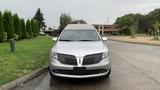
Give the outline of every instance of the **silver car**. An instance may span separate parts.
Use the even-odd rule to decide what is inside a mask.
[[[111,69],[109,57],[109,52],[107,47],[101,37],[96,30],[92,25],[84,24],[70,24],[66,26],[66,27],[62,32],[58,39],[57,38],[56,43],[53,47],[51,51],[49,65],[49,71],[51,76],[54,77],[58,77],[77,78],[87,78],[104,76],[108,77],[110,75]],[[55,40],[56,38],[52,38]]]

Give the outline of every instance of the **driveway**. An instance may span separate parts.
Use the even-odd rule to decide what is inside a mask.
[[[22,85],[13,90],[160,90],[160,47],[157,46],[141,45],[117,42],[113,41],[106,42],[110,50],[110,53],[112,65],[112,72],[110,78],[106,79],[103,78],[87,79],[78,80],[74,79],[65,79],[51,80],[49,75],[48,73],[44,73],[44,74]]]

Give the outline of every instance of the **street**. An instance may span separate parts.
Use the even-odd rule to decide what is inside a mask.
[[[110,54],[112,70],[111,75],[109,78],[103,78],[83,79],[65,79],[61,78],[56,80],[51,79],[49,74],[45,73],[38,77],[14,89],[15,90],[160,90],[160,47],[156,46],[143,45],[124,43],[112,41],[107,41],[106,43],[108,46],[110,50]]]

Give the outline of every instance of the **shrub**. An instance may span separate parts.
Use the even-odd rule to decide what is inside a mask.
[[[20,20],[17,14],[16,14],[14,15],[13,16],[13,25],[14,23],[15,32],[18,36],[18,39],[22,39],[22,30]]]
[[[0,42],[6,41],[7,39],[7,34],[8,33],[4,32],[3,20],[3,17],[1,11],[0,12]]]
[[[5,32],[1,32],[0,30],[0,42],[3,42],[7,40],[7,33]]]
[[[31,21],[31,25],[33,36],[36,37],[37,36],[36,32],[37,34],[36,30],[35,21],[33,18]]]
[[[25,23],[24,19],[21,19],[21,23],[22,33],[22,38],[28,38],[28,34]]]
[[[39,35],[40,29],[38,23],[38,21],[36,21],[36,30],[38,35]]]
[[[154,36],[153,39],[155,40],[159,40],[160,38],[159,36]]]
[[[9,39],[14,38],[14,33],[15,31],[13,23],[12,14],[10,11],[6,11],[4,12],[3,23],[5,32],[7,32],[7,38]]]
[[[15,33],[13,39],[18,40],[19,38],[20,37],[16,34]]]
[[[33,34],[31,25],[31,21],[29,20],[27,20],[26,24],[26,28],[28,33],[28,37],[31,38],[32,38]]]
[[[118,32],[112,32],[111,35],[120,35],[120,33]]]

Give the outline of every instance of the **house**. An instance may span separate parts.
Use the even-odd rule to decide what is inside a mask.
[[[100,34],[100,35],[104,35],[111,34],[114,32],[118,32],[119,31],[118,27],[114,24],[113,25],[103,24],[92,24],[97,30]]]

